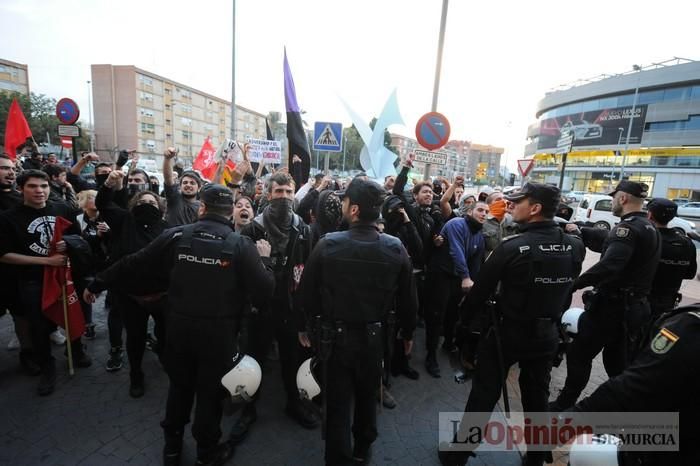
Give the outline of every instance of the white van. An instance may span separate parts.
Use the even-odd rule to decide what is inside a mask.
[[[612,197],[605,194],[586,194],[578,205],[574,219],[577,222],[582,222],[587,225],[606,230],[609,230],[620,221],[620,218],[612,214]],[[695,223],[687,221],[676,216],[669,224],[669,228],[678,228],[683,230],[686,234],[696,229]]]

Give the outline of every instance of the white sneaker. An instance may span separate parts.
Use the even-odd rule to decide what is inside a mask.
[[[66,339],[62,332],[58,329],[56,330],[50,334],[50,338],[53,343],[59,346],[64,345],[66,341]]]
[[[16,350],[20,348],[20,345],[18,340],[16,336],[13,336],[7,346],[7,350],[10,351]]]

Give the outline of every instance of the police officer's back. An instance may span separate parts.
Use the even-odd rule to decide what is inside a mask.
[[[327,366],[325,394],[327,406],[326,464],[344,464],[352,462],[353,458],[367,460],[371,444],[377,436],[376,419],[376,399],[381,380],[384,349],[383,320],[398,298],[399,325],[405,338],[410,341],[415,325],[416,299],[410,258],[398,239],[388,235],[380,234],[375,224],[382,204],[383,190],[377,183],[355,178],[344,192],[338,193],[342,198],[343,217],[351,224],[349,231],[328,233],[317,245],[307,262],[302,281],[303,302],[308,325],[315,317],[320,317],[324,327],[333,329],[333,342]],[[354,422],[348,417],[354,397]],[[355,443],[351,449],[351,425]],[[309,344],[302,335],[302,344]]]
[[[612,213],[622,219],[610,232],[593,228],[582,228],[582,237],[587,247],[601,253],[600,261],[589,269],[576,281],[575,288],[580,289],[594,285],[598,291],[613,294],[620,290],[627,290],[638,295],[645,295],[649,293],[660,255],[660,241],[655,227],[647,220],[646,215],[642,210],[643,200],[646,196],[648,187],[643,183],[621,181],[612,193]]]
[[[651,292],[649,298],[651,308],[652,320],[658,317],[661,313],[674,307],[680,295],[678,293],[683,279],[692,279],[695,275],[697,268],[695,246],[683,231],[675,228],[669,228],[668,223],[677,215],[677,206],[673,201],[663,198],[655,198],[650,201],[647,206],[649,220],[656,226],[661,236],[661,254],[657,270],[653,280]]]
[[[601,252],[600,260],[577,279],[574,285],[575,290],[594,285],[594,290],[583,295],[586,311],[580,319],[578,334],[567,350],[567,376],[565,385],[558,397],[549,407],[554,411],[562,411],[573,405],[588,382],[593,359],[603,349],[603,363],[609,376],[618,375],[632,358],[641,338],[644,326],[649,318],[650,312],[647,299],[660,257],[661,241],[656,228],[650,223],[642,209],[648,187],[644,184],[625,180],[620,182],[612,193],[612,213],[622,219],[609,233],[591,228],[582,228],[582,234],[585,244],[592,250]],[[568,225],[567,229],[575,230],[576,226]]]
[[[467,309],[487,311],[487,301],[497,292],[497,311],[491,310],[490,326],[479,343],[476,372],[465,411],[469,413],[490,413],[500,397],[503,381],[511,365],[519,363],[523,407],[526,412],[546,411],[550,373],[558,342],[557,322],[569,301],[573,282],[580,272],[586,249],[578,238],[565,234],[553,220],[560,198],[560,192],[556,187],[528,182],[521,190],[505,198],[513,203],[512,217],[519,224],[521,233],[507,238],[497,247],[483,265],[478,279],[469,293]],[[466,452],[446,452],[441,445],[440,458],[443,464],[466,464]],[[489,419],[465,415],[459,432],[468,432],[469,425],[483,427]],[[543,464],[543,452],[529,453],[525,464]],[[458,435],[459,442],[465,440]]]
[[[248,299],[259,306],[274,290],[274,278],[270,268],[261,261],[260,254],[269,256],[269,244],[256,244],[234,232],[230,218],[233,208],[233,193],[221,185],[210,185],[201,190],[200,220],[192,225],[180,226],[165,231],[144,249],[124,258],[96,277],[107,286],[128,276],[151,282],[155,287],[167,283],[169,309],[165,355],[165,365],[170,381],[165,418],[161,424],[165,434],[164,464],[179,464],[184,426],[188,423],[195,395],[197,400],[192,431],[197,442],[198,464],[222,464],[233,453],[228,443],[219,444],[222,403],[225,392],[220,380],[234,365],[241,312]]]

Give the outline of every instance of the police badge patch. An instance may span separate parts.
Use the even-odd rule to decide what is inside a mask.
[[[651,348],[654,353],[659,354],[664,354],[668,352],[671,348],[679,339],[679,337],[669,330],[665,328],[661,328],[659,332],[654,338],[651,343]]]
[[[628,236],[630,231],[629,228],[625,227],[617,227],[615,231],[617,237],[620,238],[624,238]]]

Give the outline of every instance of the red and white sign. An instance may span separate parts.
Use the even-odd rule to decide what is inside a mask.
[[[527,176],[534,166],[534,158],[530,158],[532,159],[521,159],[517,160],[518,168],[518,169],[520,173],[523,177]]]
[[[60,136],[61,142],[61,146],[66,149],[71,150],[73,146],[73,141],[71,137]]]
[[[445,116],[437,112],[431,112],[422,116],[418,121],[416,128],[416,137],[419,144],[430,151],[436,150],[442,147],[449,141],[450,131],[450,126],[449,122]]]

